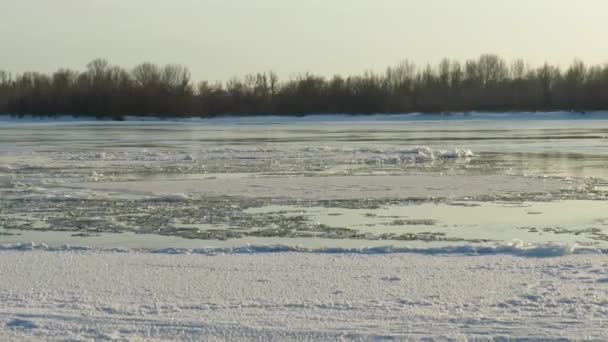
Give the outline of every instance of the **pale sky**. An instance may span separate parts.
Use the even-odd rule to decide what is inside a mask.
[[[576,57],[593,64],[608,62],[608,23],[608,0],[265,0],[0,0],[0,68],[15,72],[30,70],[51,72],[61,67],[82,70],[88,61],[100,56],[128,69],[143,61],[184,64],[190,68],[195,80],[223,80],[253,72],[274,70],[284,78],[293,73],[308,71],[324,75],[360,73],[369,70],[380,72],[406,58],[420,65],[438,62],[443,56],[463,60],[477,57],[483,53],[496,53],[509,59],[522,57],[534,66],[546,61],[566,66]]]

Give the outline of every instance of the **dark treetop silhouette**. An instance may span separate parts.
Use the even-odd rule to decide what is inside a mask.
[[[491,111],[608,110],[608,65],[588,66],[578,60],[564,70],[548,64],[532,69],[519,59],[509,64],[498,56],[489,54],[463,63],[445,59],[438,65],[419,68],[406,61],[396,66],[388,68],[384,74],[367,73],[346,77],[338,75],[328,78],[306,73],[281,82],[274,72],[253,74],[223,83],[211,83],[204,81],[194,86],[187,68],[177,65],[159,66],[146,62],[128,71],[100,59],[92,61],[83,72],[61,69],[50,75],[34,72],[28,72],[14,77],[6,71],[0,71],[0,113],[15,115],[56,115],[63,114],[121,118],[125,115],[180,117],[186,116],[257,115],[269,114],[288,115],[335,113],[355,114],[464,111]]]

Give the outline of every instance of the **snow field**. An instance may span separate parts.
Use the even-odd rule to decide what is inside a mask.
[[[559,338],[605,340],[608,336],[608,259],[600,254],[574,254],[546,258],[499,255],[470,256],[460,255],[313,253],[290,252],[205,255],[185,253],[181,254],[103,251],[68,249],[62,251],[6,249],[0,252],[0,340],[105,340],[114,341],[151,340],[329,340],[393,340],[429,338],[433,340],[446,340],[519,338],[533,341]]]

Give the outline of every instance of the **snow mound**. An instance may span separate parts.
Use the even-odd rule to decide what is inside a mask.
[[[400,154],[403,157],[411,159],[413,161],[433,161],[439,159],[448,159],[469,158],[474,156],[473,152],[469,149],[461,148],[457,148],[445,150],[438,150],[427,147],[414,147],[416,148],[402,150]]]
[[[430,255],[494,255],[503,254],[526,257],[557,257],[572,254],[601,254],[608,253],[608,250],[597,249],[580,247],[576,245],[558,244],[553,243],[533,245],[517,240],[508,244],[493,246],[481,246],[469,245],[428,248],[417,248],[388,246],[378,247],[348,248],[319,248],[315,249],[296,246],[276,245],[270,245],[266,246],[256,245],[227,248],[217,248],[183,249],[175,248],[155,250],[149,250],[153,253],[180,254],[202,254],[207,255],[230,254],[284,253],[291,252],[329,254],[405,254],[403,253]]]
[[[248,245],[236,247],[214,248],[174,248],[152,249],[129,249],[119,248],[105,249],[81,246],[66,245],[62,246],[51,246],[33,243],[0,244],[0,251],[33,251],[72,252],[86,251],[109,252],[139,252],[155,254],[191,254],[206,255],[243,254],[296,253],[321,254],[362,254],[367,255],[400,254],[441,255],[449,256],[460,255],[473,256],[496,255],[510,255],[522,257],[532,257],[539,258],[564,256],[574,254],[608,254],[608,249],[591,248],[574,245],[550,243],[544,244],[527,244],[519,240],[515,240],[510,243],[492,246],[485,246],[467,245],[425,248],[384,246],[378,247],[344,248],[337,247],[329,248],[307,248],[299,246],[277,245]]]
[[[469,149],[456,147],[456,148],[444,150],[434,149],[422,146],[423,147],[417,147],[398,150],[376,151],[375,153],[380,155],[373,155],[366,160],[366,163],[370,164],[379,163],[394,164],[403,163],[418,163],[431,162],[439,160],[448,160],[465,159],[474,157],[474,153]]]

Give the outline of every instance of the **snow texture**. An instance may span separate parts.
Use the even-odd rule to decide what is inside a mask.
[[[557,257],[542,258],[500,254],[473,255],[401,253],[380,253],[367,254],[342,251],[333,253],[297,252],[276,248],[273,253],[263,253],[257,250],[194,254],[190,251],[106,251],[69,247],[53,249],[31,246],[4,246],[0,253],[0,340],[103,340],[107,341],[222,340],[238,341],[261,340],[385,341],[427,338],[431,340],[527,340],[581,339],[600,340],[608,339],[608,328],[605,323],[608,307],[608,260],[601,254],[567,254]]]

